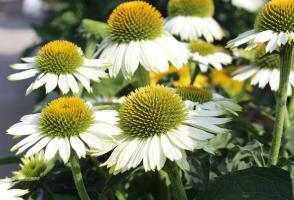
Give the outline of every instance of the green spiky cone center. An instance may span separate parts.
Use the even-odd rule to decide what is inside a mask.
[[[262,8],[257,16],[255,23],[255,30],[258,32],[266,31],[267,30],[271,30],[278,33],[283,32],[294,32],[294,1],[292,0],[271,0]]]
[[[48,43],[41,48],[37,56],[36,63],[36,68],[43,72],[50,73],[58,75],[63,74],[72,74],[77,71],[75,70],[84,64],[83,63],[83,55],[79,47],[78,47],[74,44],[70,42],[62,40],[57,40]]]
[[[176,89],[176,93],[180,95],[178,96],[181,96],[183,100],[188,100],[194,102],[204,103],[209,101],[212,100],[212,94],[207,90],[191,86],[192,87],[179,87]]]
[[[22,174],[24,178],[38,178],[42,177],[45,172],[47,168],[47,162],[44,160],[30,160],[30,161],[23,165],[22,164],[21,170],[21,174]]]
[[[130,2],[122,3],[113,11],[108,20],[109,32],[110,39],[112,42],[123,43],[129,43],[133,41],[153,40],[161,36],[163,32],[164,21],[159,11],[157,10],[149,4],[145,2],[141,1],[132,1]]]
[[[216,53],[216,47],[212,44],[202,41],[196,41],[189,43],[189,50],[193,53],[198,53],[202,56],[205,56],[210,55]]]
[[[207,17],[212,17],[214,14],[214,4],[213,0],[169,0],[168,5],[168,14],[170,17],[183,16],[188,16]]]
[[[62,138],[74,136],[78,136],[89,128],[93,124],[94,120],[94,114],[91,108],[81,99],[74,97],[63,97],[49,103],[47,107],[42,111],[40,121],[40,125],[42,133],[49,137],[57,137]]]
[[[176,128],[183,123],[183,121],[187,118],[187,114],[185,106],[180,96],[177,95],[173,90],[163,86],[148,86],[146,87],[140,88],[130,94],[126,98],[119,111],[119,125],[125,134],[133,138],[139,138],[143,139],[157,135],[165,134],[169,131]]]

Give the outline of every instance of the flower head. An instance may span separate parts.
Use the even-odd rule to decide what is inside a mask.
[[[159,11],[148,3],[141,1],[131,1],[120,4],[111,14],[108,20],[109,32],[109,36],[103,40],[97,52],[100,58],[109,60],[114,64],[114,68],[110,70],[110,75],[116,76],[121,70],[125,78],[131,78],[140,65],[148,71],[161,72],[167,72],[170,63],[180,69],[187,61],[188,57],[186,48],[168,33],[164,31],[163,27],[164,21]],[[158,59],[154,59],[155,56]]]
[[[188,106],[192,108],[196,107],[196,109],[209,111],[207,110],[214,110],[212,111],[218,110],[223,113],[227,112],[231,113],[235,115],[239,115],[236,113],[242,110],[242,109],[239,105],[235,103],[231,100],[224,97],[218,94],[214,93],[214,94],[209,91],[205,89],[190,86],[188,87],[178,87],[176,90],[177,94],[179,94]]]
[[[45,147],[45,158],[48,160],[52,159],[58,151],[60,156],[66,164],[68,160],[72,149],[77,153],[78,157],[85,157],[88,147],[97,149],[100,152],[106,152],[114,147],[114,136],[118,134],[119,130],[115,125],[117,113],[114,111],[96,111],[88,104],[84,100],[74,97],[62,97],[51,102],[43,109],[42,113],[40,113],[24,116],[19,123],[15,124],[7,130],[8,134],[21,136],[28,135],[25,139],[22,140],[12,148],[12,151],[17,150],[17,154],[21,153],[27,149],[29,149],[26,154],[27,157],[31,156],[39,152]]]
[[[54,160],[46,161],[44,151],[40,151],[39,153],[33,156],[26,158],[27,157],[21,158],[22,165],[21,163],[20,168],[22,168],[18,171],[13,172],[13,179],[17,181],[37,181],[41,178],[47,175],[54,166]]]
[[[266,54],[266,45],[259,45],[254,51],[254,56],[253,60],[250,65],[241,68],[237,70],[233,73],[233,80],[243,81],[247,79],[251,78],[251,85],[258,85],[259,88],[264,88],[268,83],[272,90],[273,91],[277,91],[279,87],[280,74],[280,70],[281,62],[279,54],[273,53],[275,54]],[[290,75],[290,79],[288,87],[288,95],[292,95],[292,90],[291,86],[294,87],[294,73],[292,68]],[[291,56],[294,57],[294,55]]]
[[[30,78],[38,74],[39,74],[36,79],[29,87],[26,93],[28,94],[34,90],[39,88],[45,84],[46,93],[53,91],[57,86],[65,94],[71,90],[74,94],[79,91],[79,87],[77,83],[78,79],[88,92],[91,92],[90,81],[98,81],[102,78],[108,76],[105,72],[106,69],[111,67],[111,64],[103,60],[95,59],[89,59],[85,58],[81,49],[71,42],[63,40],[57,40],[45,44],[39,51],[36,57],[26,58],[21,58],[25,63],[11,65],[12,68],[18,70],[25,70],[11,75],[7,78],[10,80],[20,80]]]
[[[11,179],[5,178],[7,179],[0,179],[0,189],[1,199],[10,200],[22,200],[24,199],[20,197],[28,193],[28,191],[27,190],[17,189],[12,189],[14,185],[14,184]]]
[[[192,60],[196,62],[199,66],[201,71],[206,73],[210,65],[211,66],[212,66],[218,70],[222,70],[222,65],[226,65],[231,63],[233,58],[229,55],[225,53],[220,51],[217,47],[212,44],[202,41],[193,41],[195,42],[190,42],[188,45],[190,52]]]
[[[111,169],[114,173],[122,172],[137,167],[143,160],[143,165],[146,171],[158,169],[159,170],[164,166],[166,159],[174,161],[183,169],[189,168],[186,158],[185,150],[202,149],[209,151],[212,149],[206,145],[208,140],[214,137],[214,134],[222,133],[228,130],[217,126],[229,122],[229,119],[216,117],[224,114],[216,110],[211,112],[204,112],[196,110],[187,106],[179,95],[172,89],[162,86],[149,86],[140,88],[128,95],[125,99],[119,111],[119,121],[118,125],[122,131],[120,141],[118,145],[114,150],[109,158],[104,164]]]
[[[247,1],[241,0],[231,0],[232,4],[237,7],[240,8],[244,9],[250,12],[255,12],[263,6],[266,1],[267,0],[245,0]]]
[[[169,0],[168,5],[168,17],[165,26],[166,30],[175,35],[179,36],[182,40],[189,41],[193,41],[198,39],[203,36],[207,41],[211,42],[215,39],[222,39],[224,34],[221,28],[213,18],[214,12],[214,4],[213,0]]]
[[[158,37],[160,37],[163,32],[163,27],[164,21],[159,11],[149,4],[145,2],[141,1],[133,1],[135,2],[121,4],[113,11],[108,20],[110,39],[113,41],[121,43],[127,43],[132,41],[151,40],[155,39]]]
[[[293,16],[294,10],[294,2],[291,0],[272,0],[267,2],[259,12],[255,22],[254,30],[244,33],[228,43],[228,47],[237,47],[243,44],[247,43],[249,44],[248,49],[256,48],[258,44],[266,44],[266,52],[272,52],[277,49],[277,47],[290,43],[294,40],[294,20]]]
[[[208,17],[212,17],[214,14],[214,4],[213,0],[169,0],[168,5],[168,15],[172,17],[179,16],[189,16]]]

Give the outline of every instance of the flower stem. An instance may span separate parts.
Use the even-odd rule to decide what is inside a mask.
[[[88,195],[84,184],[82,175],[80,167],[79,160],[76,154],[73,152],[70,158],[71,169],[72,171],[73,176],[77,190],[81,200],[90,200],[89,196]]]
[[[293,47],[288,44],[281,48],[282,49],[280,53],[281,60],[280,75],[280,82],[276,106],[276,114],[273,135],[272,144],[271,148],[270,153],[269,165],[277,165],[278,162],[279,152],[281,144],[282,137],[284,125],[285,116],[287,108],[287,91],[289,82],[289,78],[291,67],[291,62]]]
[[[166,161],[165,168],[166,172],[168,173],[171,184],[171,190],[174,200],[187,200],[187,196],[179,173],[179,169],[176,164],[176,163],[169,161],[167,163]]]

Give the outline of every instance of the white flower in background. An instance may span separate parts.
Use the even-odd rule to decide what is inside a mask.
[[[237,7],[240,8],[244,9],[250,12],[255,12],[261,8],[266,2],[266,0],[231,0],[232,4]]]
[[[42,17],[43,12],[42,9],[42,0],[25,0],[23,1],[22,10],[25,15],[33,17],[38,18]]]
[[[202,73],[203,72],[207,72],[210,65],[211,66],[215,68],[215,69],[220,70],[222,69],[222,65],[227,65],[232,63],[232,57],[229,55],[219,50],[212,44],[206,42],[200,41],[189,42],[188,46],[189,52],[190,50],[190,55],[191,59],[197,63]]]
[[[45,154],[43,150],[33,156],[29,157],[25,157],[21,158],[20,170],[18,171],[13,172],[13,177],[12,179],[16,181],[37,181],[48,174],[54,166],[54,159],[52,159],[48,161],[45,159]]]
[[[159,11],[158,11],[148,3],[141,1],[132,1],[130,2],[122,3],[113,11],[108,20],[109,32],[109,36],[103,40],[97,53],[100,58],[109,60],[114,64],[114,68],[110,69],[110,76],[116,76],[121,70],[125,78],[131,78],[140,65],[148,71],[161,72],[168,72],[169,62],[178,68],[181,68],[188,60],[188,52],[184,45],[179,42],[163,29],[164,21]]]
[[[113,65],[101,59],[89,59],[85,58],[81,49],[73,43],[62,40],[57,40],[48,43],[42,47],[36,57],[22,58],[25,63],[22,63],[11,65],[11,68],[18,70],[25,70],[11,75],[7,78],[10,80],[20,80],[27,79],[39,74],[34,82],[28,87],[26,94],[28,94],[34,90],[39,88],[45,84],[46,93],[53,91],[57,87],[65,94],[71,90],[74,94],[79,92],[78,79],[88,92],[91,92],[90,81],[98,81],[102,78],[107,76],[105,70]]]
[[[166,30],[174,35],[179,36],[181,40],[188,41],[193,41],[203,37],[208,41],[211,42],[215,39],[219,40],[223,38],[224,34],[223,30],[217,22],[213,19],[214,11],[214,4],[213,0],[169,0],[168,5],[168,18],[166,19],[165,28]]]
[[[239,115],[236,113],[242,111],[242,107],[237,104],[230,99],[224,97],[216,93],[212,93],[208,90],[191,86],[188,87],[180,87],[176,88],[176,93],[180,96],[181,96],[187,106],[198,111],[204,113],[202,114],[207,113],[211,116],[218,116],[223,114],[230,113],[235,115]],[[215,113],[215,115],[210,115],[213,113]]]
[[[229,130],[220,127],[218,126],[229,122],[230,118],[223,118],[215,117],[223,114],[217,110],[211,110],[208,112],[195,110],[187,107],[179,95],[176,94],[174,90],[163,86],[146,86],[138,89],[127,96],[124,101],[119,111],[119,126],[122,130],[120,141],[118,145],[114,150],[107,161],[103,165],[108,167],[114,173],[123,172],[136,167],[143,163],[145,171],[156,170],[161,170],[167,160],[175,161],[181,169],[188,170],[189,166],[186,159],[186,150],[191,151],[195,149],[203,149],[211,153],[212,148],[206,143],[217,134],[223,133]]]
[[[248,43],[247,49],[255,48],[259,44],[267,44],[266,48],[266,52],[272,52],[282,45],[293,42],[294,38],[294,0],[271,0],[263,6],[264,7],[260,10],[255,22],[254,30],[249,31],[239,35],[235,40],[229,41],[228,46],[232,48],[240,46],[244,44]]]
[[[14,184],[11,179],[5,178],[7,179],[0,179],[0,199],[7,200],[22,200],[24,199],[20,197],[30,192],[28,190],[16,189],[12,189],[12,188]]]
[[[18,136],[25,136],[27,137],[18,143],[10,150],[14,151],[18,149],[17,154],[21,153],[28,149],[26,156],[29,157],[39,152],[45,147],[45,157],[48,161],[56,155],[57,151],[65,164],[68,160],[72,150],[76,153],[79,158],[85,157],[88,147],[97,149],[101,154],[110,150],[115,146],[114,136],[120,134],[120,130],[116,127],[117,119],[117,114],[115,111],[101,110],[95,112],[91,106],[81,99],[74,97],[62,97],[51,102],[45,107],[41,113],[27,115],[21,118],[20,122],[14,125],[7,130],[7,134]]]
[[[260,46],[256,48],[255,57],[251,65],[246,66],[240,68],[233,73],[233,78],[234,80],[243,81],[247,79],[251,78],[251,85],[256,85],[260,88],[264,88],[268,83],[272,91],[278,91],[279,87],[280,77],[280,64],[281,66],[280,58],[279,54],[266,54],[265,51],[265,47],[264,45],[260,45]],[[288,95],[290,96],[292,93],[292,87],[294,87],[294,73],[293,68],[290,73],[288,89]]]

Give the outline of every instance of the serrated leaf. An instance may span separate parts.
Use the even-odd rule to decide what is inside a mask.
[[[201,195],[203,200],[293,200],[292,188],[291,185],[290,174],[286,171],[275,167],[265,168],[260,168],[255,167],[244,170],[237,171],[231,174],[220,177],[215,180],[214,183],[210,185],[208,191]]]

